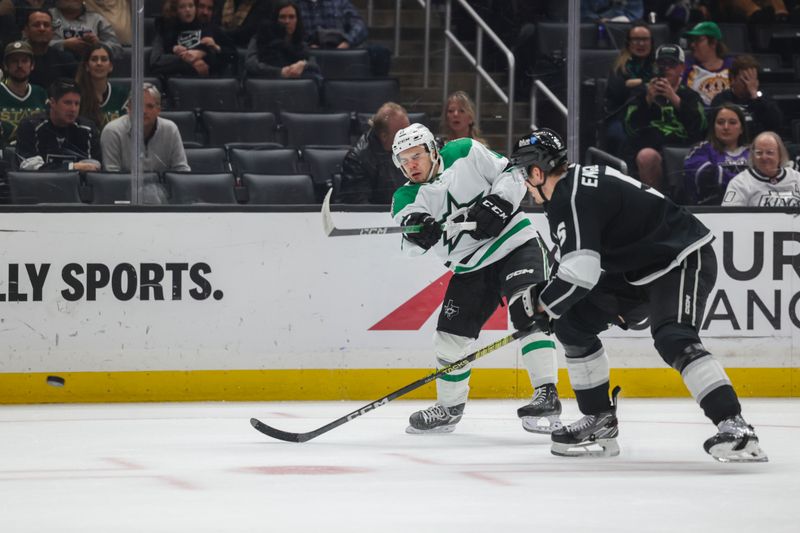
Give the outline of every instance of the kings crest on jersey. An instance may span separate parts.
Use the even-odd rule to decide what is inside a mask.
[[[477,240],[464,231],[453,234],[444,233],[439,242],[430,249],[454,272],[461,273],[476,270],[495,262],[526,241],[536,238],[537,234],[530,221],[525,214],[517,210],[527,191],[522,178],[504,170],[507,164],[507,159],[487,149],[483,144],[468,138],[448,142],[440,151],[443,171],[426,183],[418,184],[409,182],[394,193],[391,212],[394,220],[400,223],[406,215],[418,212],[430,213],[439,223],[463,222],[470,207],[489,194],[497,194],[513,205],[515,213],[497,238]],[[420,248],[404,240],[402,246],[413,254],[422,253]]]

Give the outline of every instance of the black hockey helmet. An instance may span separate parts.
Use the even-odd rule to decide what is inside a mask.
[[[531,132],[518,140],[509,160],[506,170],[516,167],[527,168],[535,165],[546,173],[567,162],[567,149],[561,137],[554,131],[546,128],[542,128]]]

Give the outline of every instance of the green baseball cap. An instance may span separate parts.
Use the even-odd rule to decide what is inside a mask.
[[[715,22],[709,21],[705,21],[697,24],[689,31],[684,32],[683,36],[706,36],[714,38],[716,40],[722,40],[722,33],[720,28]]]

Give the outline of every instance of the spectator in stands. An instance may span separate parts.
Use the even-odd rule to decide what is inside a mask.
[[[733,58],[729,56],[727,48],[723,41],[722,32],[716,23],[705,20],[683,34],[688,38],[692,56],[685,68],[682,78],[682,83],[699,94],[706,108],[710,106],[712,101],[715,96],[730,87],[730,78],[729,71]]]
[[[196,15],[197,19],[200,24],[213,24],[218,25],[219,21],[217,16],[217,11],[214,0],[196,0]]]
[[[343,49],[354,48],[363,46],[368,52],[370,56],[370,65],[373,76],[386,76],[390,70],[391,52],[383,45],[365,44],[368,34],[367,26],[359,11],[355,8],[350,0],[296,0],[306,29],[308,42],[312,48],[333,49]]]
[[[369,121],[370,130],[362,135],[346,155],[343,163],[342,180],[339,198],[342,203],[390,204],[395,190],[407,181],[401,170],[396,167],[392,159],[392,145],[396,132],[410,125],[406,110],[401,106],[393,102],[386,102]]]
[[[29,83],[29,78],[34,66],[33,53],[29,44],[22,41],[17,41],[8,44],[4,49],[3,63],[5,78],[0,85],[0,146],[4,146],[15,141],[17,127],[22,120],[45,110],[47,96],[43,88]]]
[[[224,34],[235,43],[236,47],[246,48],[262,22],[268,19],[271,9],[271,2],[267,0],[223,0],[221,16],[221,27]]]
[[[275,6],[272,18],[261,26],[257,34],[250,40],[245,63],[247,75],[255,77],[280,78],[311,78],[321,82],[319,68],[309,56],[302,21],[296,4],[288,0],[277,0]]]
[[[448,96],[446,104],[443,108],[440,123],[441,140],[445,143],[459,138],[472,138],[483,144],[488,146],[487,142],[481,136],[480,129],[476,122],[476,115],[474,102],[466,92],[462,91],[455,91]]]
[[[684,188],[686,204],[720,205],[723,193],[732,178],[747,168],[749,153],[745,132],[745,117],[742,108],[733,104],[725,103],[713,109],[709,118],[710,125],[707,139],[692,148],[684,163]]]
[[[76,77],[76,81],[81,91],[81,98],[80,115],[93,121],[101,132],[106,124],[124,114],[129,91],[126,86],[113,84],[108,80],[113,68],[113,62],[109,47],[99,43],[89,49],[79,67]]]
[[[628,29],[625,46],[615,61],[609,74],[605,98],[606,125],[605,140],[605,149],[611,153],[618,153],[627,139],[623,126],[624,112],[630,102],[639,92],[643,91],[653,76],[654,64],[654,51],[652,35],[648,26],[643,22],[637,22]]]
[[[715,97],[711,104],[712,109],[726,102],[734,103],[744,108],[747,134],[751,138],[764,131],[780,131],[782,120],[782,113],[776,102],[768,95],[763,94],[759,91],[758,64],[757,60],[751,55],[741,55],[734,58],[730,68],[731,86]]]
[[[47,10],[54,6],[55,0],[0,0],[0,42],[4,45],[14,41],[23,39],[22,30],[26,23],[29,13],[34,10],[42,9]]]
[[[646,91],[642,91],[627,108],[625,118],[626,132],[630,140],[627,158],[638,171],[639,180],[661,191],[663,171],[662,166],[661,148],[666,145],[688,146],[700,140],[706,129],[706,117],[700,97],[697,93],[680,84],[685,60],[684,52],[678,45],[667,44],[659,47],[656,52],[655,57],[660,76],[653,78],[647,85]]]
[[[120,43],[127,46],[132,44],[131,15],[131,9],[130,0],[83,0],[89,10],[93,11],[103,16],[111,25]]]
[[[76,60],[80,60],[89,48],[91,46],[99,42],[107,45],[114,56],[118,56],[122,51],[120,42],[113,28],[106,18],[98,13],[87,9],[82,0],[56,0],[56,7],[51,9],[54,38],[51,45],[72,54]]]
[[[157,34],[152,44],[150,61],[152,74],[170,76],[176,75],[193,76],[207,76],[220,67],[218,55],[221,51],[221,47],[216,41],[213,26],[202,26],[196,18],[195,0],[166,0],[163,9],[163,17],[157,20]]]
[[[750,165],[748,169],[740,173],[731,180],[726,190],[722,204],[724,206],[794,207],[800,207],[800,172],[789,167],[789,154],[778,133],[767,131],[756,136],[750,150]]]
[[[581,22],[630,22],[643,19],[644,13],[644,5],[643,0],[581,0],[580,4],[581,10]]]
[[[146,172],[190,171],[179,130],[175,123],[159,116],[161,111],[161,92],[152,84],[145,82],[143,99],[144,113],[143,123],[144,137],[144,158],[142,162],[142,170]],[[101,144],[104,156],[104,167],[105,171],[129,172],[131,167],[130,161],[131,153],[131,125],[129,115],[125,115],[108,123],[101,135]],[[130,101],[127,109],[130,113]]]
[[[92,122],[79,116],[80,102],[81,97],[79,87],[71,80],[66,79],[55,81],[48,91],[48,111],[23,120],[19,125],[16,150],[21,170],[64,170],[97,171],[101,168],[101,155],[98,132]]]
[[[53,36],[52,21],[52,16],[50,12],[42,10],[33,10],[28,12],[28,16],[23,31],[25,38],[33,50],[35,67],[31,75],[30,82],[44,88],[48,88],[57,80],[63,78],[74,78],[77,68],[77,64],[72,55],[51,46]]]

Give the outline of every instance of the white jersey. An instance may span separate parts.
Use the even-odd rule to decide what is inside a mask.
[[[729,183],[722,201],[722,206],[795,207],[800,206],[800,172],[785,166],[775,178],[767,177],[750,168],[736,175]]]
[[[392,217],[400,224],[406,216],[412,213],[422,212],[430,214],[440,223],[463,221],[469,208],[487,195],[496,194],[511,204],[516,211],[527,192],[522,178],[503,171],[508,163],[506,158],[492,152],[482,144],[469,138],[464,138],[447,143],[440,152],[444,171],[427,183],[422,184],[408,183],[395,192],[392,205]],[[538,237],[537,233],[524,213],[518,211],[511,219],[497,238],[477,240],[464,231],[454,234],[446,234],[430,249],[442,259],[446,267],[457,273],[474,271],[491,264],[502,258],[525,242]],[[403,238],[403,247],[412,247],[417,251],[422,249]]]

